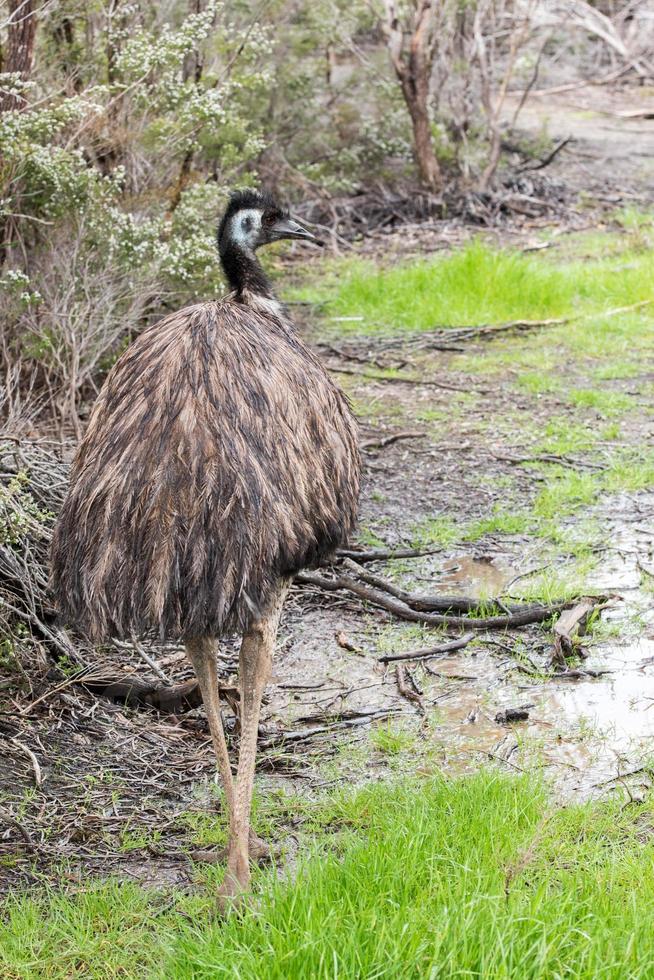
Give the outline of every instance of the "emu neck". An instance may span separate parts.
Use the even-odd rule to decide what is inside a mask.
[[[271,284],[265,273],[254,252],[236,244],[232,240],[220,245],[220,256],[223,269],[227,279],[235,294],[236,301],[265,312],[277,313],[281,309],[274,295]]]

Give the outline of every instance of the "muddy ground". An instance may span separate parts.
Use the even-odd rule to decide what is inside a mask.
[[[654,492],[620,492],[561,520],[573,539],[580,519],[601,528],[600,559],[586,583],[606,596],[599,627],[582,643],[587,657],[552,669],[552,621],[518,630],[483,631],[461,652],[404,665],[404,675],[378,659],[385,654],[408,652],[444,640],[440,632],[405,624],[346,593],[327,593],[306,585],[292,589],[280,630],[278,654],[262,717],[257,816],[259,830],[282,843],[288,860],[302,831],[303,802],[328,788],[401,772],[459,771],[487,763],[513,769],[543,769],[559,792],[573,799],[612,790],[617,784],[636,797],[648,783],[654,723],[654,615],[651,586],[654,569]],[[0,769],[0,887],[50,882],[83,883],[90,877],[115,874],[151,883],[190,886],[201,872],[190,858],[194,850],[220,844],[222,832],[209,737],[201,708],[166,715],[149,708],[130,708],[86,691],[71,678],[55,681],[29,676],[3,680]],[[574,407],[555,392],[523,392],[510,369],[488,375],[478,364],[488,355],[539,344],[531,333],[461,341],[453,351],[423,348],[410,341],[383,348],[370,339],[325,342],[322,325],[309,311],[302,326],[354,400],[361,419],[366,476],[361,509],[361,546],[414,547],[441,518],[464,529],[496,509],[529,510],[544,474],[529,458],[535,437],[554,416],[599,427],[606,423],[600,412]],[[598,210],[608,204],[646,204],[652,192],[653,122],[627,119],[619,114],[652,102],[652,92],[603,88],[530,99],[522,121],[533,136],[546,125],[552,138],[574,133],[575,142],[558,155],[547,175],[589,195],[556,220],[518,220],[497,234],[526,248],[597,220]],[[555,557],[527,532],[487,533],[462,545],[431,535],[432,555],[371,565],[370,569],[419,591],[509,601],[549,562],[561,573],[572,559],[563,545]],[[637,396],[639,409],[623,422],[629,444],[652,446],[654,351],[638,375],[604,382],[607,389]],[[160,671],[175,682],[192,676],[181,649],[173,647],[156,655]],[[388,253],[413,254],[423,246],[420,229],[388,235]],[[150,677],[153,673],[134,651],[108,657],[103,666]],[[584,385],[584,371],[563,353],[557,369],[566,386]],[[581,450],[561,463],[581,469],[602,465],[596,455]],[[398,365],[414,382],[366,377],[364,373]],[[237,649],[234,641],[223,644],[224,682],[232,682]],[[524,706],[529,717],[512,725],[495,719],[502,710]],[[382,446],[373,443],[408,432],[413,435]],[[226,702],[224,719],[232,731],[235,716]],[[438,228],[424,233],[438,240]]]

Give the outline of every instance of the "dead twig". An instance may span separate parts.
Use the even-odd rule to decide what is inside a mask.
[[[408,660],[421,660],[442,655],[462,649],[468,645],[475,636],[474,632],[469,632],[464,634],[460,637],[444,643],[431,647],[403,654],[395,654],[385,655],[377,658],[379,663],[385,663]]]
[[[404,590],[396,586],[392,583],[362,568],[353,560],[348,558],[342,563],[361,579],[374,587],[390,594],[412,608],[420,611],[449,613],[456,612],[466,613],[474,610],[479,606],[479,601],[465,596],[438,596],[422,595]],[[509,612],[520,610],[524,606],[509,606],[504,609]]]
[[[131,644],[121,641],[115,639],[112,641],[114,646],[121,650],[133,648],[147,665],[152,669],[156,676],[166,684],[170,684],[170,680],[154,659],[150,656],[136,637],[132,637]]]
[[[442,546],[435,547],[408,549],[399,548],[393,549],[386,549],[382,548],[378,549],[361,550],[353,549],[338,549],[336,553],[337,558],[349,558],[356,559],[357,562],[363,563],[428,556],[442,552]]]
[[[364,450],[373,449],[383,449],[399,441],[413,439],[424,438],[426,433],[418,431],[408,431],[393,434],[380,439],[372,440],[361,443],[360,448]]]
[[[402,665],[398,664],[395,669],[396,681],[399,693],[405,698],[415,704],[421,714],[424,714],[425,710],[421,695],[413,679],[412,675],[408,674],[406,668]]]
[[[21,741],[16,738],[12,738],[11,743],[27,756],[31,764],[34,776],[34,780],[36,787],[40,789],[42,785],[43,779],[41,768],[38,760],[34,752],[26,745]]]
[[[350,641],[344,631],[338,631],[335,635],[335,639],[338,646],[346,651],[362,655],[363,651],[361,647]]]
[[[392,714],[400,712],[401,708],[389,708],[358,714],[354,717],[327,725],[318,726],[289,732],[280,732],[259,741],[259,748],[266,749],[286,744],[298,742],[341,729],[354,727],[387,717]]]
[[[329,370],[335,373],[353,375],[359,377],[364,381],[373,380],[391,384],[395,383],[419,386],[430,386],[445,390],[468,393],[489,394],[489,389],[474,388],[469,385],[458,385],[425,378],[419,378],[397,374],[389,375],[368,370],[360,371],[353,369],[328,365]]]
[[[35,843],[31,835],[25,826],[15,817],[3,808],[0,808],[0,820],[6,824],[15,828],[21,835],[28,849],[31,853],[38,854],[40,850],[39,846]]]
[[[561,150],[573,140],[573,136],[568,136],[558,142],[549,154],[542,159],[534,163],[527,163],[518,168],[518,172],[533,171],[543,169],[549,165],[555,158]]]

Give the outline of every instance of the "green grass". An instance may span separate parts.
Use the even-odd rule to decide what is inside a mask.
[[[415,735],[398,725],[388,722],[373,727],[370,733],[370,742],[376,750],[387,756],[396,756],[411,749],[415,743]]]
[[[442,325],[471,325],[502,322],[516,318],[542,319],[581,314],[597,314],[597,330],[612,335],[612,328],[601,326],[601,315],[605,310],[654,298],[654,252],[637,250],[594,260],[559,262],[505,250],[494,250],[477,241],[446,256],[424,261],[412,261],[389,267],[382,267],[370,261],[349,258],[322,269],[320,284],[306,286],[297,293],[303,298],[321,301],[328,330],[331,317],[358,316],[364,320],[338,321],[333,328],[340,334],[426,330]],[[526,386],[537,384],[532,377],[524,380]]]
[[[344,980],[459,977],[494,978],[555,978],[619,980],[651,977],[651,922],[654,915],[654,846],[652,842],[653,805],[625,807],[617,800],[558,809],[548,798],[542,784],[527,777],[514,778],[489,772],[452,780],[439,777],[341,792],[318,805],[322,843],[316,841],[289,881],[270,872],[259,873],[252,905],[224,920],[214,917],[209,895],[154,894],[131,884],[104,883],[71,897],[13,898],[4,903],[0,937],[0,970],[3,978],[164,978],[174,980],[232,977],[242,980]]]

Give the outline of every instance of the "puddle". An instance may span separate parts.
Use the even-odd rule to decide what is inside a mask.
[[[606,527],[607,552],[589,584],[616,596],[612,604],[602,612],[601,623],[611,638],[588,643],[588,657],[579,668],[608,671],[600,677],[574,680],[555,679],[534,685],[510,669],[504,678],[498,672],[496,663],[477,658],[476,670],[472,670],[469,656],[448,662],[448,673],[477,673],[475,690],[463,686],[443,711],[444,725],[463,752],[489,753],[515,766],[537,754],[545,764],[560,768],[555,780],[578,794],[588,795],[651,756],[654,745],[654,600],[643,588],[642,564],[650,565],[654,542],[654,528],[647,518],[654,513],[654,495],[641,495],[634,515],[635,502],[627,498],[609,514],[600,515]],[[512,573],[485,561],[458,559],[445,581],[500,590]],[[517,705],[531,701],[530,720],[511,729],[494,723],[495,712],[501,707]],[[507,731],[513,733],[510,756],[506,758]],[[506,635],[507,649],[515,643],[515,635]],[[472,724],[466,720],[472,711],[478,715]]]
[[[496,559],[464,556],[444,562],[442,568],[442,573],[435,584],[436,590],[448,593],[464,594],[475,599],[495,596],[500,593],[515,574],[513,570],[496,564]]]

